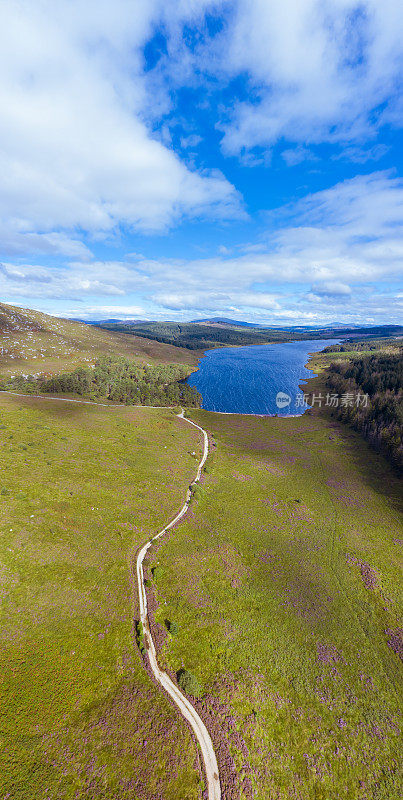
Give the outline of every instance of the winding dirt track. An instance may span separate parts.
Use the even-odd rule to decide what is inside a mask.
[[[145,641],[149,662],[154,676],[158,682],[173,700],[191,727],[200,745],[205,769],[208,791],[208,800],[220,800],[221,794],[218,766],[211,738],[206,727],[197,712],[186,697],[166,673],[160,669],[157,659],[155,646],[150,631],[147,610],[147,599],[144,583],[143,564],[144,557],[154,541],[158,539],[178,522],[187,512],[191,496],[191,487],[187,491],[185,503],[173,520],[139,551],[136,562],[137,583],[139,595],[140,617],[143,627]],[[200,480],[201,472],[208,455],[208,437],[206,431],[195,423],[185,418],[183,409],[177,416],[183,419],[187,423],[194,426],[202,432],[204,439],[203,455],[198,467],[192,486]]]
[[[200,746],[205,770],[208,792],[208,800],[221,800],[221,791],[218,766],[211,738],[205,725],[195,709],[178,687],[164,671],[160,669],[158,664],[155,645],[150,632],[147,610],[147,598],[144,584],[143,563],[146,554],[153,542],[157,540],[183,518],[189,507],[191,496],[191,489],[200,479],[202,470],[207,458],[209,450],[207,433],[203,428],[185,417],[183,408],[177,416],[202,432],[204,445],[202,457],[198,465],[196,475],[191,485],[187,490],[185,502],[178,514],[158,533],[139,550],[136,561],[136,572],[141,622],[143,626],[145,644],[151,669],[156,680],[172,699],[190,726],[196,737]],[[120,404],[104,404],[91,401],[83,401],[65,398],[30,395],[14,392],[0,391],[4,393],[24,397],[96,405],[107,407],[127,407]]]

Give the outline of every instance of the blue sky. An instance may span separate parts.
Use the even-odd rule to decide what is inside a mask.
[[[402,13],[398,0],[248,0],[107,0],[54,0],[10,2],[1,3],[1,78],[0,288],[2,301],[71,317],[96,318],[193,319],[216,315],[273,324],[386,323],[402,321],[403,190],[402,171]]]

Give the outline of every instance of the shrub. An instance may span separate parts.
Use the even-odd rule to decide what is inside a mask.
[[[165,620],[165,624],[167,628],[167,629],[171,635],[177,635],[178,631],[178,626],[176,622],[168,620]]]
[[[192,499],[198,501],[202,500],[202,499],[204,495],[204,490],[198,485],[193,485],[191,488],[191,495]]]
[[[156,581],[162,576],[163,572],[163,570],[161,566],[156,566],[152,568],[151,571],[154,581]]]
[[[145,655],[146,651],[144,637],[144,631],[143,626],[141,621],[135,621],[135,637],[137,645],[141,653]]]
[[[179,686],[185,693],[194,697],[199,697],[202,692],[200,684],[197,678],[189,671],[182,669],[177,673],[178,682]]]

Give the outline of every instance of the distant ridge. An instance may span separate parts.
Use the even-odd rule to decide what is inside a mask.
[[[83,323],[90,325],[98,325],[116,323],[122,323],[122,322],[130,324],[139,324],[143,323],[150,322],[150,320],[138,319],[126,319],[114,318],[98,320],[92,319],[90,320],[78,318],[74,318],[74,322],[75,321]]]
[[[311,330],[338,329],[346,329],[350,330],[357,329],[370,328],[374,327],[371,323],[363,324],[333,322],[320,325],[296,325],[292,326],[284,325],[274,325],[266,323],[255,323],[236,320],[224,317],[206,317],[208,318],[190,320],[189,324],[215,324],[228,325],[240,327],[267,328],[277,330],[289,330],[293,331],[302,330]]]
[[[234,320],[229,318],[219,317],[208,317],[208,318],[192,320],[188,324],[217,324],[234,326],[239,327],[268,327],[263,325],[253,323]]]

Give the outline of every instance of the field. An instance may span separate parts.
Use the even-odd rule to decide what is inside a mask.
[[[184,522],[153,547],[145,565],[154,634],[158,643],[160,664],[174,677],[190,670],[200,688],[196,705],[209,726],[219,761],[224,800],[394,800],[402,795],[399,754],[402,636],[399,554],[403,540],[397,477],[358,435],[322,409],[294,418],[264,418],[191,411],[188,415],[211,433],[212,451]],[[148,676],[136,640],[137,605],[130,568],[136,547],[160,529],[181,505],[201,451],[197,432],[166,409],[98,407],[0,394],[0,519],[2,588],[1,671],[5,702],[0,713],[0,800],[201,800],[203,792],[197,749],[184,722]],[[40,315],[6,307],[8,320],[2,318],[3,372],[28,373],[39,359],[40,371],[57,371],[91,363],[101,353],[118,352],[141,363],[177,360],[178,348],[129,336]],[[310,365],[321,373],[330,359],[351,357],[349,353],[315,355]],[[321,375],[305,391],[324,389]],[[179,354],[196,360],[198,353],[181,348]]]
[[[359,436],[329,417],[309,414],[293,419],[270,419],[213,414],[192,411],[191,417],[211,432],[217,446],[209,460],[203,487],[197,491],[192,510],[186,521],[150,557],[149,567],[158,566],[154,588],[159,606],[155,615],[161,626],[174,622],[175,635],[167,636],[159,659],[173,673],[185,668],[194,674],[202,688],[199,706],[209,721],[227,788],[225,798],[278,800],[398,800],[402,795],[399,746],[402,638],[399,557],[403,533],[398,507],[399,485],[385,461],[372,452]]]
[[[82,323],[61,319],[35,311],[0,304],[0,374],[8,376],[13,375],[34,375],[68,371],[78,366],[90,366],[101,355],[119,354],[140,364],[149,363],[184,363],[191,367],[195,365],[202,354],[199,350],[190,351],[154,341],[117,332],[111,332]]]
[[[100,408],[0,395],[1,472],[0,485],[0,512],[2,595],[1,650],[2,702],[0,732],[0,797],[4,800],[118,800],[195,800],[202,795],[196,763],[197,751],[181,718],[155,687],[145,671],[133,635],[133,618],[137,615],[130,580],[130,560],[137,545],[159,530],[181,505],[185,491],[194,473],[201,446],[197,433],[168,410]]]

